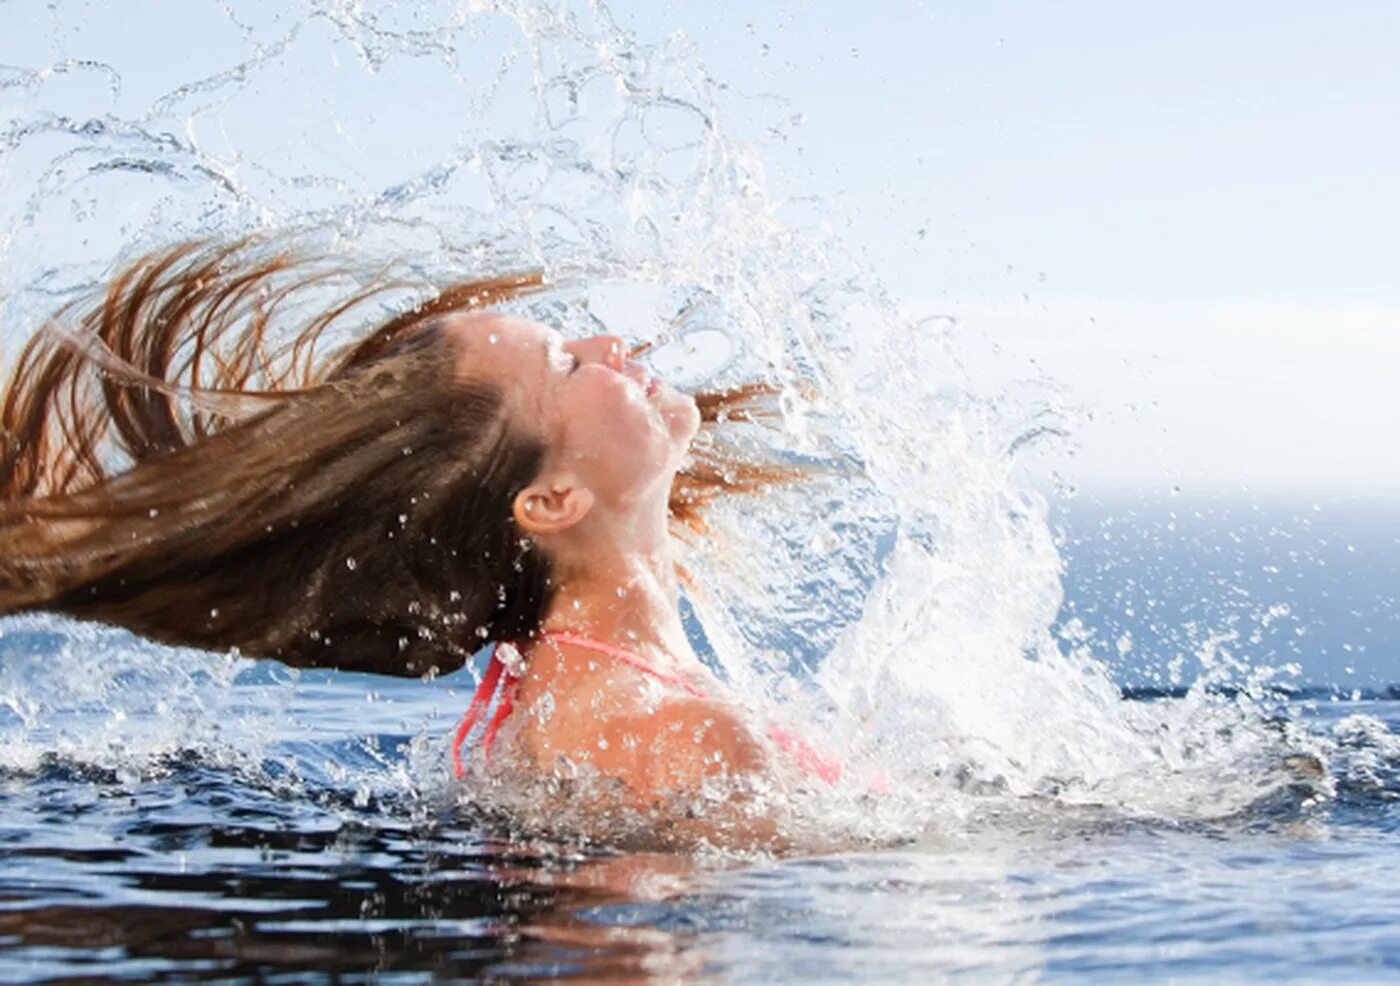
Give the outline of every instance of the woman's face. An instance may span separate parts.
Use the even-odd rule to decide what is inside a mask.
[[[576,474],[601,501],[623,504],[664,477],[666,481],[679,466],[700,421],[694,400],[649,376],[641,366],[627,358],[624,340],[611,335],[569,340],[545,325],[498,313],[470,313],[451,317],[444,325],[444,333],[458,343],[463,376],[501,388],[512,417],[530,431],[543,436],[547,449],[546,469],[564,469]]]

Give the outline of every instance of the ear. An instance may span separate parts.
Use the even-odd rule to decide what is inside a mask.
[[[593,492],[576,481],[572,476],[555,476],[529,485],[517,494],[513,504],[513,516],[518,526],[527,533],[538,536],[560,533],[574,526],[588,514],[595,500]]]

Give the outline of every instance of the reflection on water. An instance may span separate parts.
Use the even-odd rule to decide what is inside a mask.
[[[588,911],[684,894],[698,863],[687,857],[592,854],[555,847],[503,843],[456,825],[450,816],[418,828],[379,816],[346,819],[301,800],[286,803],[194,765],[177,767],[166,779],[131,789],[111,781],[100,783],[53,764],[35,779],[10,778],[0,839],[0,978],[116,974],[126,977],[179,971],[180,978],[222,978],[294,970],[320,973],[427,970],[455,976],[606,972],[610,976],[679,975],[705,965],[694,933],[588,920]]]

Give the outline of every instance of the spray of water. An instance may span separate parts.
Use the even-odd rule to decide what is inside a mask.
[[[274,229],[312,249],[373,265],[392,258],[426,281],[537,266],[559,288],[521,307],[571,334],[607,329],[651,341],[656,369],[686,384],[768,380],[782,389],[780,421],[744,434],[808,466],[810,482],[719,513],[715,536],[685,559],[701,588],[688,599],[698,637],[739,691],[821,727],[842,755],[882,765],[897,793],[872,802],[859,782],[811,798],[807,811],[845,829],[903,837],[961,823],[998,799],[1103,806],[1130,814],[1182,817],[1230,814],[1289,781],[1274,765],[1290,741],[1251,701],[1225,702],[1201,686],[1179,703],[1125,703],[1090,650],[1051,633],[1061,601],[1060,564],[1043,499],[1016,478],[1025,449],[1067,427],[1065,411],[1036,384],[979,395],[952,320],[913,321],[832,233],[823,202],[775,199],[762,174],[763,142],[793,125],[790,109],[760,123],[738,119],[683,35],[645,44],[618,28],[602,5],[566,2],[283,2],[162,6],[10,0],[0,16],[0,289],[6,356],[55,307],[95,285],[116,261],[180,238]],[[184,654],[43,619],[4,626],[11,641],[0,682],[11,769],[47,750],[99,761],[103,741],[121,756],[227,742],[230,731],[267,734],[285,683],[232,684],[248,667],[229,658]],[[414,785],[430,758],[423,740],[406,768],[367,756],[374,783]],[[57,709],[91,709],[59,736],[43,724]],[[1228,641],[1212,640],[1199,656],[1224,668]],[[151,713],[147,734],[128,731],[134,706]],[[190,709],[183,728],[170,726],[173,707]]]

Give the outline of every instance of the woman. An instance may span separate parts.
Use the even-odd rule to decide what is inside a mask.
[[[737,457],[713,432],[717,422],[746,419],[766,393],[760,386],[691,398],[646,375],[615,335],[571,340],[540,324],[484,309],[542,286],[536,274],[451,285],[328,358],[321,343],[364,308],[403,286],[384,282],[329,302],[340,272],[245,241],[230,245],[185,245],[140,259],[117,275],[92,307],[65,309],[23,351],[0,407],[0,613],[44,609],[116,623],[158,640],[274,658],[290,663],[412,676],[456,669],[487,641],[499,646],[458,737],[491,789],[583,808],[567,825],[596,833],[626,822],[655,842],[776,843],[780,838],[763,795],[789,771],[832,779],[836,768],[786,733],[756,729],[694,655],[680,622],[672,527],[701,528],[700,509],[713,497],[791,478],[782,468]],[[289,345],[270,345],[286,320],[298,325]]]

